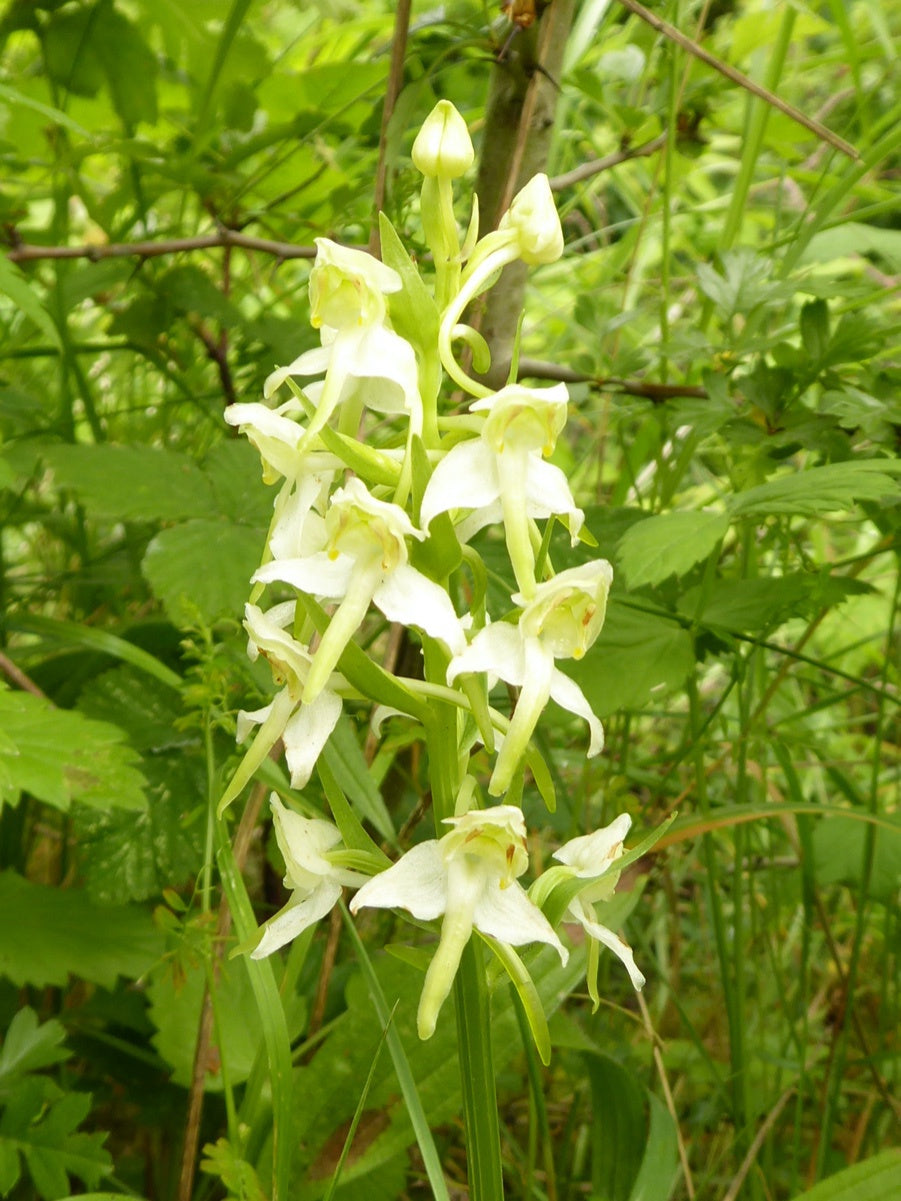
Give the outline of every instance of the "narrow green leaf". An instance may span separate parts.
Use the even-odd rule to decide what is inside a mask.
[[[53,320],[17,265],[0,254],[0,291],[4,294],[33,322],[58,350],[62,351],[62,341],[58,330]]]
[[[391,1014],[367,951],[345,906],[341,903],[342,914],[346,928],[354,945],[358,962],[365,976],[373,1006],[383,1029],[387,1031],[387,1040],[395,1072],[414,1131],[435,1201],[450,1201],[440,1159],[404,1048],[397,1031],[390,1021]]]

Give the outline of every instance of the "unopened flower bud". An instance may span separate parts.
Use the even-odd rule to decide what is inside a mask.
[[[559,218],[546,174],[538,174],[531,179],[514,198],[509,210],[504,214],[499,225],[499,230],[516,232],[521,257],[524,262],[531,265],[547,264],[556,261],[562,255],[564,242]]]
[[[425,177],[442,177],[453,179],[463,175],[473,163],[474,151],[466,123],[451,102],[442,99],[436,105],[423,124],[413,144],[412,157],[416,167]]]

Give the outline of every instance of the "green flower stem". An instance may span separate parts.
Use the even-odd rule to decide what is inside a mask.
[[[471,1201],[502,1201],[503,1193],[500,1140],[491,1034],[491,1019],[481,947],[471,936],[463,948],[453,987],[455,1003]],[[431,720],[427,727],[429,770],[436,830],[440,837],[442,819],[454,815],[455,804],[464,774],[457,738],[458,716],[456,707],[436,699],[430,707]],[[444,684],[449,659],[447,651],[434,639],[423,638],[426,682],[431,685]]]
[[[504,1194],[490,1014],[481,944],[475,939],[470,939],[463,951],[454,986],[458,1043],[460,1059],[469,1179],[470,1201],[502,1201]]]

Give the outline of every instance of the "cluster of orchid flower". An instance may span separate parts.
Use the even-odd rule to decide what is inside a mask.
[[[427,972],[417,1019],[420,1036],[431,1036],[473,929],[522,968],[511,947],[537,942],[553,946],[564,963],[569,955],[549,919],[579,923],[589,937],[596,974],[598,945],[610,948],[623,962],[636,989],[645,982],[626,943],[598,921],[594,905],[613,896],[630,817],[566,843],[528,893],[518,881],[528,868],[525,822],[519,802],[533,731],[549,698],[586,721],[590,732],[589,757],[603,749],[603,729],[577,684],[556,667],[556,659],[581,658],[601,631],[613,571],[604,559],[553,573],[538,521],[564,523],[575,546],[583,521],[563,471],[546,461],[567,419],[567,387],[528,388],[512,382],[494,393],[466,373],[454,354],[454,341],[467,344],[477,364],[486,358],[478,332],[459,322],[466,308],[510,262],[550,263],[563,253],[562,230],[546,177],[539,174],[516,196],[497,229],[478,240],[476,205],[462,246],[453,208],[452,181],[470,167],[474,153],[465,123],[450,103],[440,101],[416,138],[412,159],[424,177],[420,215],[436,269],[433,298],[387,220],[381,221],[384,262],[320,237],[310,279],[311,320],[323,343],[270,375],[263,392],[267,403],[288,387],[292,395],[280,403],[233,404],[226,415],[260,450],[266,482],[281,482],[263,560],[245,617],[250,657],[265,656],[281,689],[265,709],[239,714],[238,741],[255,736],[219,807],[232,801],[280,738],[294,789],[304,789],[348,699],[375,705],[373,728],[394,713],[420,719],[430,754],[429,707],[439,705],[455,717],[452,751],[436,769],[452,773],[453,813],[436,811],[440,837],[417,843],[390,866],[383,854],[344,845],[343,829],[323,818],[303,816],[272,795],[271,813],[291,895],[288,905],[265,925],[252,956],[266,957],[329,913],[346,887],[357,889],[349,908],[399,908],[421,921],[442,920],[440,938]],[[418,634],[426,658],[424,680],[397,677],[377,666],[353,639],[374,609]],[[480,529],[501,522],[516,583],[508,612],[491,619],[486,606],[483,564],[469,542]],[[505,802],[483,807],[469,757],[480,748],[496,757],[486,791]],[[466,413],[438,411],[442,372],[472,400]],[[490,690],[499,679],[520,690],[511,718],[490,705]],[[380,414],[381,448],[362,438],[368,410]],[[257,603],[267,585],[295,595],[263,609]]]

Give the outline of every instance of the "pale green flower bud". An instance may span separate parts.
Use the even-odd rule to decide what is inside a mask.
[[[423,124],[413,144],[412,157],[416,167],[425,177],[441,177],[452,179],[463,175],[473,163],[474,151],[466,123],[451,102],[442,99],[435,106]]]
[[[546,174],[538,174],[532,178],[514,198],[509,210],[504,214],[499,225],[499,231],[512,231],[516,234],[521,258],[527,264],[536,265],[554,262],[562,256],[564,243],[559,217]]]

